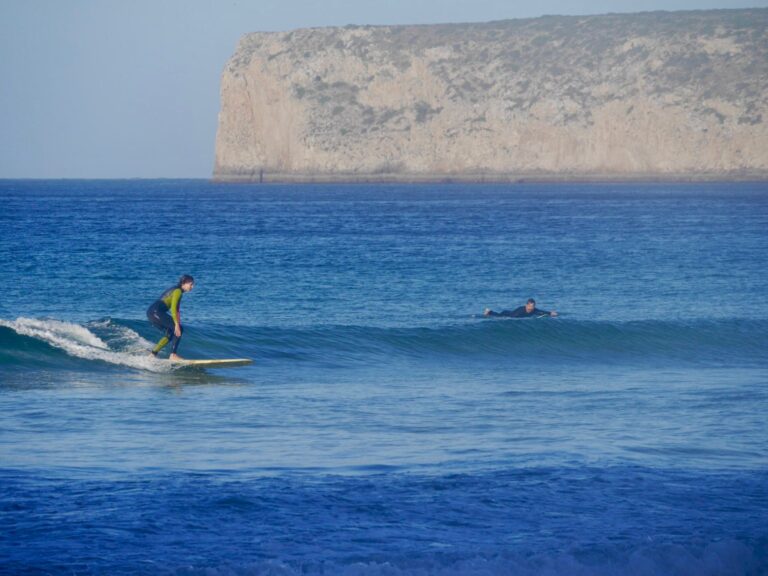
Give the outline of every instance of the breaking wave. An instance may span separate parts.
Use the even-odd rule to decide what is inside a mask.
[[[388,362],[394,359],[444,362],[448,361],[537,362],[632,364],[642,363],[717,366],[764,366],[768,358],[768,323],[761,320],[661,321],[656,320],[619,322],[544,319],[540,320],[494,320],[430,327],[325,326],[286,328],[244,326],[204,325],[188,327],[183,347],[188,357],[249,357],[262,362],[294,361],[340,366]],[[94,361],[144,370],[165,371],[171,369],[167,364],[146,354],[159,334],[144,322],[107,319],[81,324],[51,319],[20,318],[12,321],[0,319],[0,364],[59,363],[63,354],[69,360]]]

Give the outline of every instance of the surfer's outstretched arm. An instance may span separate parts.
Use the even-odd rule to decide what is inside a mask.
[[[541,310],[537,308],[534,310],[534,314],[538,316],[539,317],[545,316],[549,316],[554,317],[558,315],[559,314],[555,311],[551,311]]]

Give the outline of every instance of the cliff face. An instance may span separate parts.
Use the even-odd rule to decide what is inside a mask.
[[[282,33],[256,33],[245,36],[223,73],[214,178],[225,180],[326,180],[507,179],[524,178],[763,177],[768,175],[768,9],[756,9],[579,17],[549,17],[482,24],[311,29]]]

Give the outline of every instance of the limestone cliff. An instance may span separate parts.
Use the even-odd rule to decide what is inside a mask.
[[[572,17],[548,17],[477,24],[327,28],[245,35],[223,73],[214,177],[223,180],[381,180],[563,178],[714,178],[765,177],[768,173],[768,9],[753,9]]]

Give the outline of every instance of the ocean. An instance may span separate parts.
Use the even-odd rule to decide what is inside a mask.
[[[547,575],[768,575],[768,187],[767,183],[431,184],[224,185],[198,180],[55,181],[0,181],[0,574],[51,574],[444,576]],[[195,276],[196,286],[181,302],[184,335],[178,353],[189,358],[251,357],[252,366],[207,371],[178,368],[147,353],[162,334],[147,323],[145,310],[181,273]],[[483,308],[511,309],[531,298],[560,316],[525,319],[483,318]]]

